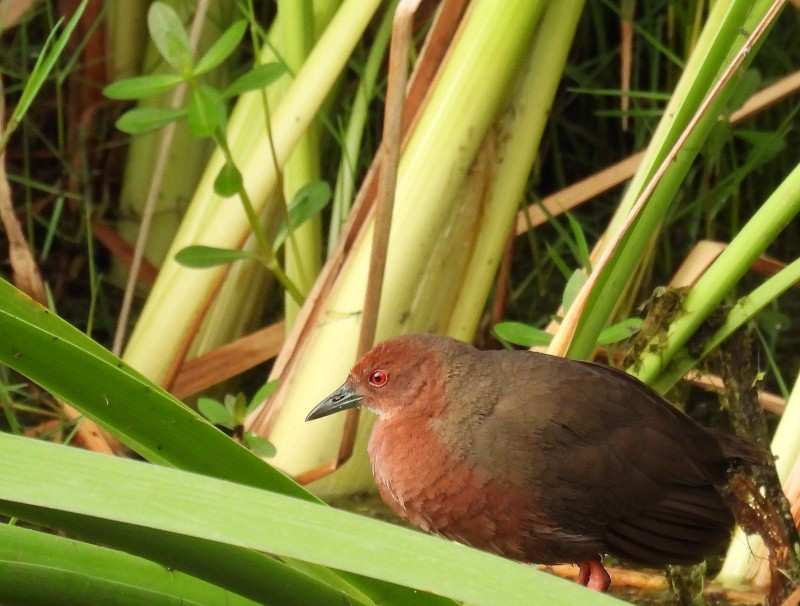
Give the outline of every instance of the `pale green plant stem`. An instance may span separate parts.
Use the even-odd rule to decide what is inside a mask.
[[[685,349],[678,352],[671,363],[651,385],[654,389],[663,394],[676,385],[698,362],[704,358],[737,330],[741,328],[758,313],[783,293],[800,281],[800,258],[785,267],[749,294],[739,299],[729,312],[723,325],[715,331],[705,344],[701,353],[697,358],[691,357]]]
[[[375,91],[377,78],[385,56],[391,32],[393,13],[398,0],[394,0],[385,12],[371,45],[354,98],[342,146],[342,159],[339,167],[333,201],[328,243],[328,256],[333,253],[346,220],[354,197],[356,172],[362,139],[369,115],[369,106]]]
[[[129,169],[135,162],[143,160],[149,163],[151,159],[154,163],[136,232],[135,244],[113,340],[112,352],[120,356],[126,334],[135,291],[141,266],[149,240],[150,231],[158,200],[163,200],[161,186],[167,173],[168,159],[179,123],[173,122],[166,126],[161,134],[155,156],[140,153],[141,159],[129,158]],[[192,22],[189,34],[190,49],[196,53],[204,23],[207,17],[209,0],[199,0]],[[169,106],[177,109],[183,104],[188,88],[186,84],[182,83],[172,91]],[[139,179],[133,179],[127,173],[127,186],[138,188],[143,182]],[[173,172],[185,173],[185,171],[175,171],[172,164]],[[181,124],[182,128],[186,130],[186,124]]]
[[[272,247],[260,222],[253,203],[245,188],[243,186],[237,191],[246,214],[264,266],[272,272],[287,292],[298,305],[302,304],[304,298],[293,281],[288,277],[275,256]],[[214,138],[228,162],[233,163],[233,158],[224,132],[220,131]]]
[[[798,165],[765,202],[692,288],[683,302],[683,313],[670,324],[664,337],[671,353],[667,355],[663,348],[651,352],[646,347],[635,374],[645,383],[653,383],[669,363],[674,353],[684,346],[700,325],[717,307],[766,248],[800,211],[800,165]]]
[[[301,293],[306,294],[311,288],[321,266],[321,221],[318,215],[292,231],[284,246],[284,262],[286,274]],[[283,31],[282,57],[292,72],[297,73],[306,59],[314,43],[313,21],[313,9],[311,0],[281,0],[278,18]],[[304,185],[320,178],[318,124],[313,122],[299,140],[283,169],[283,190],[284,198],[288,203]],[[285,304],[285,321],[288,329],[293,324],[302,301],[287,297]]]
[[[447,333],[463,340],[471,340],[474,336],[511,229],[546,124],[557,88],[563,76],[563,70],[584,4],[583,0],[563,0],[548,4],[533,39],[527,62],[523,65],[520,78],[505,114],[498,122],[498,147],[494,155],[494,177],[489,187],[485,204],[484,221],[474,246],[458,300],[450,317]]]
[[[573,338],[567,336],[569,357],[584,358],[589,356],[616,303],[620,298],[651,240],[659,232],[664,213],[672,201],[691,164],[714,125],[733,89],[730,84],[718,90],[716,96],[707,98],[725,69],[736,59],[741,67],[749,64],[754,54],[743,33],[754,31],[760,20],[771,11],[772,2],[763,0],[754,4],[749,0],[727,0],[715,4],[645,156],[643,163],[627,190],[617,214],[606,232],[609,238],[616,236],[628,221],[624,237],[614,251],[606,251],[607,264],[587,281],[584,292],[576,301],[585,298],[580,305],[574,304],[568,313],[580,314]],[[638,201],[641,211],[632,222],[627,215]],[[663,162],[671,153],[674,157],[668,166]],[[565,335],[559,331],[554,340],[564,339]],[[573,330],[566,320],[562,325],[567,330]],[[657,172],[660,176],[657,183],[651,183]],[[674,148],[679,142],[683,142],[676,154]],[[643,194],[647,189],[651,194],[645,198]]]
[[[137,0],[117,0],[108,4],[108,15],[107,19],[108,39],[110,45],[108,77],[110,82],[136,76],[140,74],[143,57],[147,42],[147,14],[148,4]]]
[[[439,321],[443,309],[452,308],[462,284],[449,278],[454,267],[463,267],[470,251],[458,240],[455,247],[438,247],[443,231],[461,233],[467,231],[459,221],[468,221],[473,230],[480,196],[471,195],[472,207],[460,194],[487,133],[506,103],[508,93],[525,57],[530,40],[547,3],[516,0],[507,3],[506,11],[498,11],[493,0],[473,1],[410,133],[400,159],[385,277],[376,334],[376,341],[401,332],[428,330]],[[274,463],[291,474],[300,474],[318,467],[339,452],[342,419],[327,419],[307,424],[303,422],[309,403],[319,400],[341,383],[355,358],[370,258],[373,227],[372,220],[361,229],[328,294],[313,318],[314,326],[301,327],[308,335],[292,364],[281,376],[283,385],[272,398],[280,412],[271,420],[260,412],[251,419],[251,429],[265,432],[267,419],[271,422],[270,439],[278,449]],[[325,493],[347,494],[374,486],[364,446],[371,424],[361,422],[353,457],[337,472],[314,486]]]
[[[175,252],[193,243],[224,248],[240,247],[250,232],[250,221],[240,206],[213,194],[213,182],[225,160],[219,152],[210,162],[173,242],[171,250],[147,301],[125,353],[125,359],[156,382],[168,382],[174,374],[196,326],[226,273],[225,267],[197,270],[181,267],[173,259]],[[379,0],[348,0],[341,5],[276,109],[272,119],[273,135],[271,143],[259,126],[260,102],[258,93],[243,95],[232,115],[228,135],[230,150],[240,170],[256,216],[267,210],[267,202],[280,179],[274,164],[282,165],[313,119],[379,4]],[[273,147],[278,157],[273,159]]]

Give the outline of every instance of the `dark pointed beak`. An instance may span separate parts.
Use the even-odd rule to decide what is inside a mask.
[[[363,396],[356,393],[346,382],[339,388],[312,409],[306,417],[305,421],[315,420],[341,411],[356,407],[361,403]]]

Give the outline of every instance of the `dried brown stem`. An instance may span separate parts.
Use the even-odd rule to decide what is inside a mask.
[[[623,183],[634,175],[644,156],[644,152],[638,152],[596,173],[538,201],[531,204],[517,215],[516,226],[516,234],[520,235],[529,229],[547,222],[550,216],[557,216]],[[786,77],[756,93],[738,110],[730,116],[730,123],[736,124],[756,114],[766,108],[800,91],[800,70]]]
[[[184,362],[180,368],[171,388],[172,395],[180,399],[185,398],[248,370],[276,356],[280,350],[284,340],[285,326],[283,322],[278,322],[239,338],[200,357]]]

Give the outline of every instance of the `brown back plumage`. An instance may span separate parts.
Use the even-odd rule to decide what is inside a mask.
[[[384,499],[399,513],[424,529],[520,560],[543,563],[592,561],[605,553],[651,565],[697,562],[726,539],[734,519],[717,490],[725,483],[730,466],[764,460],[767,454],[748,442],[704,428],[633,377],[609,367],[528,352],[480,351],[467,344],[443,337],[414,335],[394,338],[377,346],[353,367],[347,386],[364,399],[361,403],[379,415],[369,446],[376,481]],[[389,379],[378,387],[369,383],[373,371],[380,369]]]

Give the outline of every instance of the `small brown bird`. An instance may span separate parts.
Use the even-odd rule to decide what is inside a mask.
[[[399,514],[421,529],[520,561],[545,564],[578,563],[580,584],[606,592],[611,581],[600,560],[604,553],[645,565],[697,563],[729,537],[733,517],[717,490],[725,483],[729,470],[742,463],[762,462],[767,453],[742,439],[702,427],[634,377],[607,366],[524,351],[479,351],[469,344],[439,335],[407,335],[386,340],[365,354],[352,368],[346,382],[308,414],[307,421],[360,405],[379,415],[368,446],[374,477],[383,500]]]

